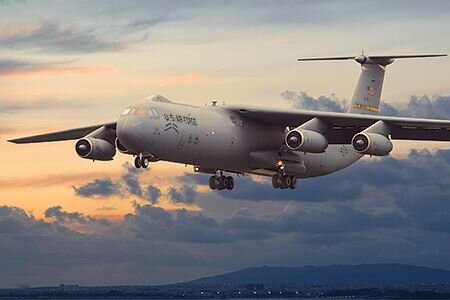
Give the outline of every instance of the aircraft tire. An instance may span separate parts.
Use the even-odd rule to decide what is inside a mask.
[[[211,190],[215,190],[217,187],[216,182],[216,178],[215,176],[211,176],[209,180],[209,186]]]
[[[225,186],[227,190],[232,190],[234,187],[234,180],[232,176],[228,176],[227,179],[227,184]]]
[[[138,157],[136,157],[134,163],[135,167],[137,168],[141,168],[141,159]]]
[[[272,180],[272,184],[273,188],[277,189],[279,188],[278,179],[278,174],[274,175],[273,174]]]
[[[284,179],[285,183],[286,188],[287,187],[291,186],[292,182],[292,177],[288,175],[286,175]]]
[[[221,186],[220,186],[222,190],[227,188],[229,183],[228,177],[222,176],[220,182],[221,180]]]
[[[296,176],[291,176],[291,182],[289,186],[290,189],[295,189],[297,184],[297,180]]]
[[[142,168],[148,168],[149,164],[149,162],[148,158],[144,157],[143,156],[140,162]]]
[[[223,181],[223,177],[221,176],[219,177],[215,177],[215,185],[217,190],[223,190],[224,188]]]

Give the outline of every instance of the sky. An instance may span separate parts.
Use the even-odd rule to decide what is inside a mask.
[[[115,121],[124,108],[153,94],[161,94],[174,101],[201,106],[215,99],[225,103],[335,111],[343,111],[351,96],[359,73],[359,66],[353,62],[297,63],[298,57],[374,54],[448,53],[450,48],[447,32],[450,27],[450,2],[446,1],[208,1],[52,1],[1,0],[0,5],[0,272],[0,287],[34,286],[73,283],[86,285],[107,284],[155,284],[177,282],[253,266],[288,266],[395,262],[450,269],[450,149],[447,143],[395,142],[394,152],[388,157],[365,159],[343,171],[325,177],[301,180],[296,191],[273,190],[267,178],[249,176],[236,179],[236,188],[231,192],[208,191],[206,175],[193,174],[191,167],[161,162],[153,164],[145,171],[134,169],[130,157],[118,154],[112,162],[93,162],[76,156],[73,141],[46,144],[18,145],[7,143],[6,139],[51,131]],[[388,67],[382,98],[382,113],[389,115],[450,119],[450,58],[417,60],[400,60]]]

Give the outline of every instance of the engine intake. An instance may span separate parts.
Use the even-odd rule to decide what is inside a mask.
[[[379,156],[384,156],[390,153],[393,149],[393,145],[389,138],[383,135],[375,133],[367,133],[363,132],[355,135],[352,140],[352,146],[358,153]]]
[[[285,142],[288,147],[292,150],[298,150],[306,152],[315,153],[323,153],[328,146],[328,142],[326,138],[321,134],[317,132],[310,130],[299,129],[295,129],[288,132],[285,138]]]
[[[115,145],[118,151],[123,154],[131,154],[131,150],[130,152],[120,141],[119,138],[116,138],[115,141]]]
[[[79,156],[86,159],[90,159],[103,161],[107,161],[112,160],[116,153],[116,148],[109,142],[105,140],[96,138],[91,138],[90,137],[81,139],[76,143],[75,148],[76,151]]]

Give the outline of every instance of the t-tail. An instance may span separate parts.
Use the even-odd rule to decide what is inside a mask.
[[[447,54],[426,54],[424,55],[406,55],[384,56],[367,56],[363,55],[357,56],[336,57],[314,58],[299,58],[298,61],[313,61],[336,60],[347,60],[352,59],[361,65],[361,72],[350,104],[347,113],[364,114],[378,114],[381,95],[386,66],[394,62],[395,59],[404,58],[417,58],[434,57],[447,56]]]

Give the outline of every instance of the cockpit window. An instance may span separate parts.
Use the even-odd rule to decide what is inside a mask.
[[[145,108],[135,108],[132,114],[138,116],[146,116],[147,114],[147,109]]]
[[[157,109],[154,108],[150,108],[148,111],[148,116],[151,118],[158,118],[159,120],[159,114],[157,110]]]
[[[156,118],[160,119],[160,115],[157,109],[153,108],[148,108],[140,107],[142,108],[137,107],[139,108],[128,108],[123,111],[121,115],[132,115],[145,117]]]
[[[122,112],[122,115],[130,115],[143,116],[147,116],[147,109],[145,108],[127,108],[126,110]]]
[[[129,108],[128,108],[124,110],[121,115],[128,115],[130,113],[131,109]]]

